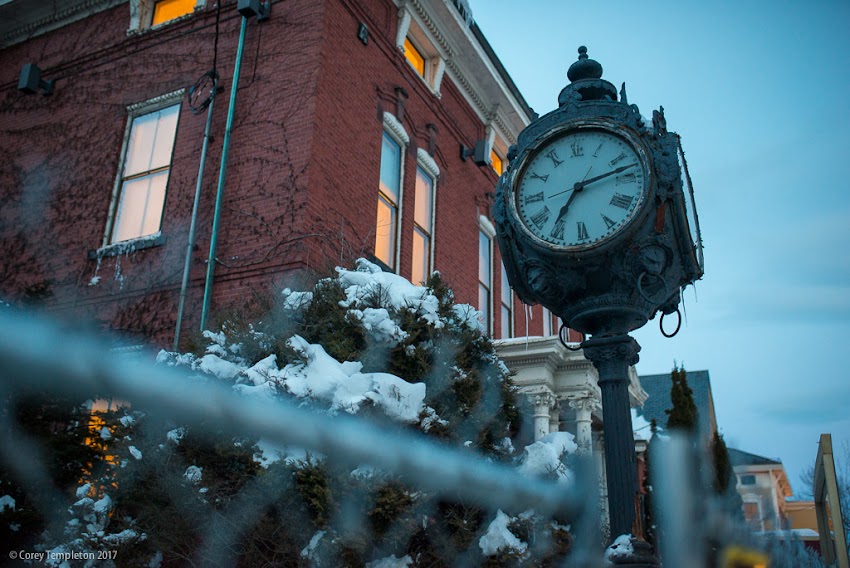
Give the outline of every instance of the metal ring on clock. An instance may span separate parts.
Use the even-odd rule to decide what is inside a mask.
[[[566,332],[568,329],[566,324],[562,323],[558,335],[559,339],[562,344],[567,350],[575,352],[581,350],[581,346],[574,348],[570,347],[567,342],[565,338],[566,338]]]
[[[637,288],[639,293],[646,301],[651,303],[655,303],[657,301],[655,299],[651,298],[644,292],[643,287],[643,282],[644,278],[648,275],[647,271],[643,271],[640,275],[637,280]],[[661,281],[664,286],[664,289],[662,298],[666,298],[669,297],[669,286],[665,279],[661,278],[660,276],[656,275],[656,277]]]
[[[682,321],[681,312],[677,306],[676,312],[678,319],[677,326],[672,334],[667,334],[664,330],[663,325],[664,313],[662,312],[659,322],[659,327],[661,332],[665,337],[670,338],[674,337],[679,332],[681,325]]]

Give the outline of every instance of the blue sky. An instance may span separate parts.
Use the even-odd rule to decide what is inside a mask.
[[[675,359],[691,370],[709,369],[719,426],[729,446],[783,461],[796,494],[801,488],[799,473],[814,461],[820,433],[832,432],[835,444],[850,443],[850,371],[847,366],[850,349],[850,3],[845,0],[798,1],[762,0],[707,2],[666,0],[587,2],[540,0],[523,3],[507,0],[469,0],[475,19],[529,104],[541,115],[557,107],[557,96],[581,44],[605,68],[603,77],[619,87],[625,81],[630,102],[638,105],[645,117],[663,104],[669,128],[681,134],[694,184],[705,249],[706,277],[684,295],[688,320],[676,338],[661,337],[656,319],[634,334],[643,348],[637,370],[643,375],[670,371]]]

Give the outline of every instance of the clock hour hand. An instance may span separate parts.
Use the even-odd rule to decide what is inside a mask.
[[[567,212],[572,201],[576,195],[578,191],[574,191],[569,197],[565,204],[560,210],[556,218],[555,223],[557,224],[561,219]]]

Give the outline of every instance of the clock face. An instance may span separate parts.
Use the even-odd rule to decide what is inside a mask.
[[[641,208],[648,186],[646,162],[632,144],[622,137],[603,129],[583,128],[570,131],[546,142],[530,156],[519,176],[514,197],[516,210],[525,227],[536,237],[555,247],[582,249],[599,244],[623,229]]]

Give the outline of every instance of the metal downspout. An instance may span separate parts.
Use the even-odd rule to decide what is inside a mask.
[[[222,206],[224,185],[226,177],[228,153],[235,110],[235,105],[243,51],[248,19],[243,14],[241,24],[240,33],[232,83],[222,151],[220,170],[217,190],[212,230],[204,294],[200,325],[200,331],[205,330],[207,318],[211,301],[219,226]]]
[[[207,116],[197,181],[188,239],[184,269],[180,293],[173,347],[174,352],[178,350],[180,336],[190,273],[192,250],[194,246],[198,213],[207,152],[210,139],[211,124],[217,88],[217,80],[214,75],[210,101],[207,111]]]

